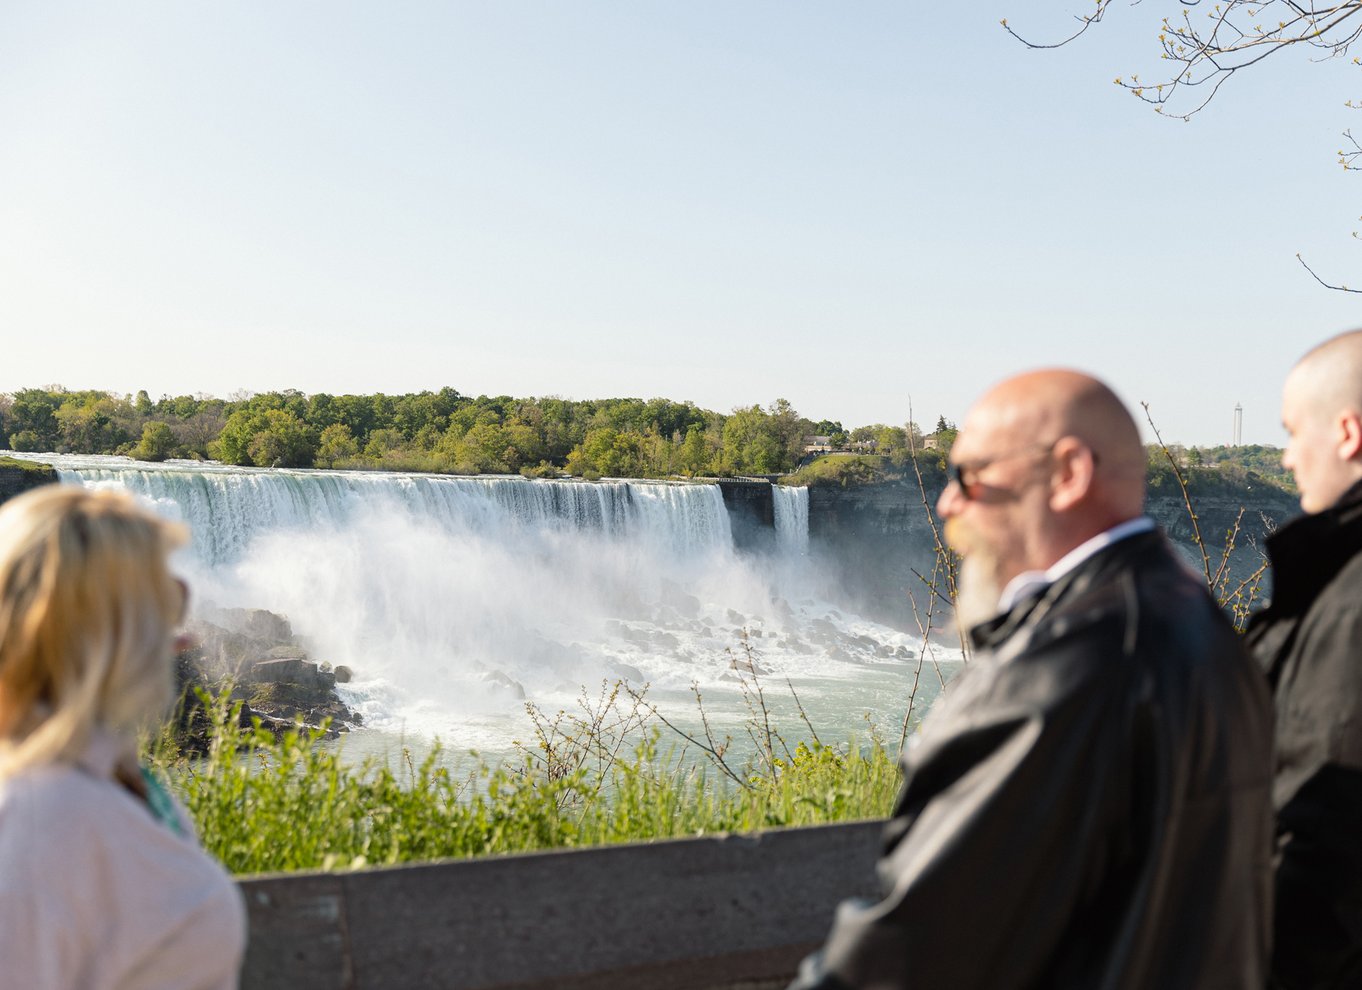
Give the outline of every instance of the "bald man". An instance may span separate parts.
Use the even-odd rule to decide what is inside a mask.
[[[984,395],[969,413],[951,454],[953,477],[937,504],[953,546],[964,555],[962,618],[986,618],[970,630],[974,658],[931,712],[904,756],[904,785],[886,829],[879,902],[844,902],[822,950],[805,960],[793,988],[948,988],[1261,989],[1266,983],[1270,917],[1270,699],[1265,682],[1201,583],[1186,570],[1142,510],[1145,454],[1132,418],[1107,386],[1077,371],[1045,370],[1007,380]]]
[[[1283,392],[1282,417],[1290,439],[1282,461],[1293,472],[1306,515],[1282,527],[1267,542],[1275,587],[1270,605],[1251,619],[1247,641],[1267,673],[1275,693],[1276,725],[1274,800],[1277,816],[1276,920],[1272,970],[1274,987],[1362,987],[1362,330],[1334,337],[1307,353],[1289,374]]]

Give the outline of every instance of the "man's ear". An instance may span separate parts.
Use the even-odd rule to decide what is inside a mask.
[[[1066,511],[1084,499],[1092,487],[1095,468],[1095,456],[1091,448],[1076,437],[1066,436],[1057,441],[1052,451],[1053,465],[1051,492],[1049,502],[1051,509],[1057,512]]]
[[[1362,459],[1362,415],[1357,410],[1349,408],[1340,413],[1338,419],[1338,433],[1339,439],[1337,451],[1340,460],[1351,461]]]

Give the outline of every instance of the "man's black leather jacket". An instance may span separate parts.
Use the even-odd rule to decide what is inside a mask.
[[[904,758],[905,784],[886,830],[880,870],[883,900],[842,904],[823,950],[806,960],[793,988],[1107,988],[1111,990],[1264,987],[1270,930],[1270,698],[1263,678],[1199,581],[1179,563],[1161,533],[1144,532],[1107,547],[1029,601],[972,632],[976,657],[929,716]]]
[[[1333,508],[1291,522],[1267,540],[1274,586],[1272,603],[1251,619],[1247,640],[1274,688],[1277,723],[1273,796],[1277,814],[1276,922],[1272,969],[1273,985],[1294,990],[1362,987],[1362,484],[1348,491]]]

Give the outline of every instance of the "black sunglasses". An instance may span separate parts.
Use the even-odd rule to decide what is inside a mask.
[[[977,474],[993,464],[1033,454],[1042,454],[1047,455],[1052,452],[1058,441],[1047,444],[1035,443],[986,459],[980,459],[969,462],[951,462],[946,466],[950,480],[956,483],[965,499],[970,501],[974,496],[970,488],[978,482]]]

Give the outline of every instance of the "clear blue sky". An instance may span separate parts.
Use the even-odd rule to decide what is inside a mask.
[[[1163,120],[1111,83],[1116,75],[1154,77],[1160,2],[1120,8],[1076,46],[1047,53],[1027,51],[1001,31],[999,18],[1038,36],[1056,36],[1086,3],[719,2],[111,3],[0,0],[0,391],[55,383],[125,392],[406,391],[450,385],[468,394],[669,397],[720,410],[787,397],[802,414],[857,425],[937,417],[960,418],[981,388],[1016,369],[1060,362],[1098,371],[1130,402],[1149,401],[1166,439],[1205,444],[1228,441],[1234,403],[1243,402],[1245,442],[1282,443],[1277,394],[1286,368],[1309,344],[1362,323],[1362,298],[1321,290],[1294,260],[1298,250],[1322,273],[1362,286],[1361,181],[1334,164],[1349,97],[1362,96],[1359,69],[1286,52],[1234,82],[1190,125]]]

